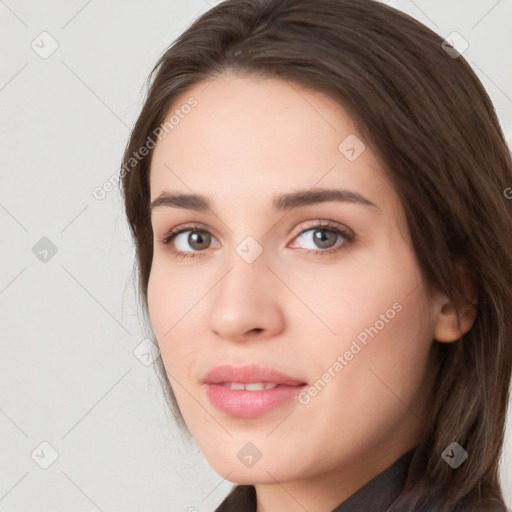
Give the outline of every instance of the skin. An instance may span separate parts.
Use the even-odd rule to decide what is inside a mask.
[[[331,510],[419,442],[424,426],[425,398],[432,383],[428,357],[433,342],[453,342],[472,326],[474,318],[462,308],[460,323],[445,294],[437,293],[429,300],[414,251],[402,206],[378,159],[346,111],[334,100],[319,92],[278,80],[223,74],[212,82],[199,84],[177,98],[169,114],[193,96],[199,104],[158,142],[153,155],[150,176],[151,201],[169,191],[206,195],[213,203],[212,211],[201,212],[166,206],[154,208],[151,218],[155,241],[148,291],[150,318],[173,389],[188,428],[214,470],[232,482],[256,485],[259,512],[286,511],[324,512]],[[403,307],[306,405],[294,399],[256,419],[230,417],[210,404],[200,379],[216,365],[257,363],[273,367],[310,384],[320,379],[363,329],[373,325],[397,302]],[[376,208],[354,203],[325,202],[276,213],[270,208],[273,195],[322,187],[353,190],[375,203]],[[329,221],[356,234],[354,242],[329,234],[342,249],[334,254],[314,254],[322,250],[311,236],[320,220]],[[187,242],[188,232],[166,245],[160,242],[170,229],[194,222],[212,235],[210,247],[199,249]],[[355,161],[349,161],[337,147],[350,134],[355,134],[367,147]],[[250,265],[237,254],[236,247],[248,236],[252,236],[264,252]],[[263,455],[253,467],[245,467],[236,454],[247,442],[253,443]],[[177,258],[172,249],[200,255],[192,258]]]

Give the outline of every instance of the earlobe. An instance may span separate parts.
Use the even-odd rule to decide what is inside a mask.
[[[467,273],[460,265],[456,265],[459,275],[463,281],[464,296],[457,296],[454,305],[446,294],[439,294],[438,299],[437,316],[434,334],[434,339],[440,342],[450,343],[456,341],[463,335],[470,330],[473,325],[477,315],[478,301],[476,293]]]

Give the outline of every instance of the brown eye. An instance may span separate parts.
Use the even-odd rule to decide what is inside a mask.
[[[186,243],[192,248],[196,250],[202,250],[208,248],[211,242],[211,236],[209,233],[198,231],[191,231],[186,239]]]

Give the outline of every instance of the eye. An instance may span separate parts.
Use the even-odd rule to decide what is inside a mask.
[[[202,255],[200,254],[196,254],[196,251],[203,252],[210,247],[212,241],[217,240],[206,230],[195,225],[193,226],[182,226],[169,231],[159,242],[165,245],[172,245],[176,248],[170,249],[176,256],[187,257],[194,257]],[[217,242],[217,247],[219,246]]]
[[[301,225],[302,230],[299,235],[295,238],[292,247],[297,247],[316,254],[323,253],[331,254],[345,248],[345,246],[354,241],[355,237],[350,231],[330,222],[314,225],[306,229]],[[297,242],[301,243],[297,246]]]
[[[304,250],[309,253],[325,255],[335,253],[343,249],[355,240],[355,235],[349,230],[328,221],[324,223],[317,223],[307,228],[301,225],[301,231],[290,247]],[[163,238],[158,240],[161,244],[170,246],[171,252],[178,257],[189,258],[202,256],[206,250],[220,245],[207,229],[196,225],[188,225],[172,229]],[[303,247],[308,245],[311,247]]]

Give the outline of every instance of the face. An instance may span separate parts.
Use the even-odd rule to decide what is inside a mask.
[[[369,461],[390,463],[417,443],[423,426],[423,408],[430,375],[427,361],[435,331],[435,315],[427,297],[399,198],[384,173],[379,160],[346,111],[337,102],[321,93],[282,81],[225,74],[208,84],[200,84],[178,97],[166,119],[178,109],[183,114],[155,146],[150,173],[154,254],[148,288],[149,313],[168,375],[186,424],[212,467],[233,482],[259,484],[339,477],[340,473],[362,474]],[[181,107],[194,101],[194,109]]]

